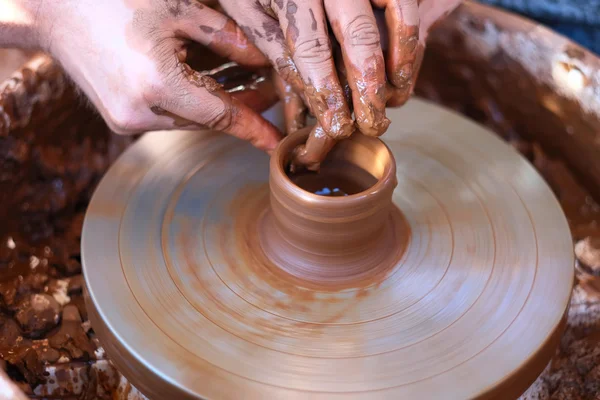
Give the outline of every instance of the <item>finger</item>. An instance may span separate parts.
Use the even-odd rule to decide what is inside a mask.
[[[172,75],[177,77],[172,82],[171,96],[164,101],[164,109],[185,119],[207,127],[207,128],[222,131],[252,143],[256,147],[270,153],[276,146],[281,137],[276,128],[247,106],[224,91],[214,79],[192,70],[186,64],[176,60],[176,74]]]
[[[355,116],[358,127],[363,134],[371,136],[379,136],[386,131],[390,123],[385,114],[385,91],[386,77],[384,60],[381,48],[379,33],[371,5],[368,0],[357,0],[342,5],[336,0],[325,0],[325,7],[335,35],[341,46],[344,63],[346,67],[348,80],[352,93],[352,97]]]
[[[283,104],[284,111],[285,133],[288,135],[304,127],[306,123],[306,108],[300,96],[294,92],[290,84],[286,83],[275,71],[273,74],[273,78],[276,91]]]
[[[351,113],[353,111],[352,98],[352,92],[348,80],[347,71],[344,62],[341,49],[337,41],[334,45],[334,61],[336,68],[337,73],[344,95],[345,102],[349,105]]]
[[[387,82],[386,87],[386,107],[399,107],[405,104],[413,93],[423,59],[425,48],[424,46],[418,45],[417,52],[414,68],[413,83],[399,88]]]
[[[296,171],[302,168],[314,171],[318,171],[321,163],[326,157],[329,152],[334,146],[337,141],[329,136],[322,128],[319,124],[316,124],[311,131],[306,144],[298,146],[294,151],[291,166],[292,172]]]
[[[195,6],[189,6],[186,12],[177,21],[178,34],[186,38],[200,43],[206,46],[217,54],[248,67],[259,67],[269,65],[269,61],[254,44],[250,42],[248,38],[240,28],[230,19],[221,13],[201,4],[195,3]]]
[[[343,91],[336,74],[324,11],[320,0],[287,0],[282,8],[277,10],[280,23],[294,62],[298,69],[306,87],[305,93],[314,115],[326,133],[333,138],[345,138],[351,135],[354,129],[348,105],[344,99]]]
[[[419,12],[417,0],[373,0],[374,4],[379,7],[385,7],[385,17],[388,30],[387,72],[388,78],[392,83],[396,87],[410,93],[410,87],[413,84],[415,75],[414,64],[416,60],[419,35]]]
[[[227,13],[237,22],[241,29],[246,35],[267,57],[275,69],[282,77],[287,82],[299,93],[304,92],[304,85],[285,43],[284,36],[278,21],[271,16],[267,15],[262,7],[255,2],[240,2],[237,0],[221,0],[220,4]]]

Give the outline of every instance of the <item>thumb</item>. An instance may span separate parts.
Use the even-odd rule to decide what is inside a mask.
[[[208,128],[221,131],[249,142],[256,147],[270,153],[276,146],[281,138],[281,133],[273,125],[247,106],[229,94],[212,78],[193,70],[186,64],[178,61],[175,67],[179,69],[176,74],[178,77],[163,101],[167,106],[165,110],[185,119]]]

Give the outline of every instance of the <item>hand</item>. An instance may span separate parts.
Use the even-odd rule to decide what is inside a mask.
[[[250,142],[259,148],[270,152],[281,138],[279,132],[253,110],[222,89],[216,81],[193,70],[185,63],[189,42],[202,43],[216,53],[251,68],[268,65],[268,61],[233,22],[222,14],[195,0],[64,0],[43,2],[43,9],[36,13],[43,19],[37,22],[44,47],[59,60],[73,79],[84,91],[114,131],[123,134],[136,133],[149,130],[200,128],[204,127],[221,130]]]
[[[413,1],[391,0],[382,1],[373,0],[374,11],[363,7],[357,18],[365,23],[358,28],[352,22],[340,29],[339,19],[331,22],[335,36],[339,40],[344,40],[344,33],[351,36],[339,46],[335,39],[331,40],[332,56],[336,76],[341,87],[339,96],[344,96],[351,109],[353,105],[358,127],[362,133],[376,135],[383,133],[383,125],[378,125],[379,129],[368,129],[368,123],[378,119],[369,117],[376,114],[380,121],[388,121],[385,117],[385,106],[400,106],[407,101],[413,90],[423,56],[427,34],[432,25],[460,4],[460,0],[424,0],[419,2]],[[324,114],[316,114],[318,123],[313,130],[306,145],[297,149],[295,162],[315,170],[339,137],[330,134],[323,122]],[[294,81],[285,80],[289,75],[285,73],[275,80],[279,96],[283,99],[287,134],[304,126],[305,120],[305,108],[302,101],[303,92],[295,90]],[[382,85],[380,73],[383,63],[379,62],[375,63],[376,68],[369,69],[369,63],[365,60],[363,70],[357,69],[352,59],[366,60],[385,52],[385,71]],[[364,49],[364,42],[368,36],[377,44],[377,48]],[[345,8],[359,6],[361,2],[343,3]],[[365,21],[376,21],[376,29]],[[255,38],[257,46],[261,47],[260,40]],[[352,11],[349,15],[356,15],[358,11]],[[385,14],[378,7],[385,7]],[[332,15],[326,5],[327,14]]]
[[[385,105],[380,99],[385,83],[385,67],[376,24],[372,9],[368,0],[360,0],[351,2],[312,0],[221,0],[222,7],[242,28],[249,38],[268,56],[279,75],[304,99],[327,134],[333,138],[340,139],[350,136],[355,129],[349,106],[345,100],[342,88],[334,64],[328,22],[332,25],[334,36],[341,44],[350,77],[349,81],[353,91],[353,100],[358,128],[364,133],[375,136],[384,133],[390,123],[385,116]]]

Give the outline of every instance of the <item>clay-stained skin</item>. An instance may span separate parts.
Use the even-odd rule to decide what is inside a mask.
[[[178,66],[181,70],[184,77],[195,87],[206,89],[208,93],[210,93],[221,101],[223,109],[214,119],[208,122],[206,126],[209,128],[215,128],[219,129],[220,126],[230,126],[233,124],[233,120],[240,117],[237,113],[238,109],[233,106],[231,96],[222,90],[222,86],[212,78],[192,69],[178,58]]]
[[[383,59],[375,56],[370,59],[366,60],[365,65],[371,64],[361,71],[354,66],[350,67],[348,82],[352,91],[355,115],[360,131],[364,134],[371,136],[379,136],[385,133],[390,125],[390,121],[385,114],[385,107],[386,93],[385,84],[380,83],[382,78],[374,76],[379,75],[384,76]]]
[[[437,24],[442,21],[464,1],[462,0],[419,0],[419,15],[420,23],[419,42],[424,45],[429,32]]]
[[[199,88],[204,88],[210,93],[218,93],[223,87],[212,78],[190,68],[186,63],[180,62],[179,67],[181,68],[184,75],[193,85]]]
[[[153,2],[136,0],[125,0],[134,12],[134,16],[131,28],[127,35],[128,44],[140,50],[148,51],[149,49],[139,48],[141,43],[145,43],[149,37],[158,40],[180,40],[185,42],[194,41],[205,45],[218,55],[249,67],[263,67],[269,64],[268,60],[231,19],[211,8],[203,5],[197,0],[153,0]],[[164,33],[171,31],[174,35],[163,38]],[[156,11],[157,6],[159,10],[164,7],[164,12]]]
[[[424,45],[419,44],[417,48],[417,57],[414,63],[413,69],[415,72],[412,76],[411,83],[400,87],[395,86],[389,82],[386,85],[386,93],[385,91],[386,105],[389,107],[398,107],[406,103],[412,94],[418,75],[424,55],[425,49]]]
[[[273,76],[274,84],[279,97],[283,102],[284,111],[285,131],[286,134],[290,134],[305,126],[306,122],[306,113],[307,111],[302,99],[293,89],[291,85],[286,82],[274,71]]]
[[[272,80],[267,77],[271,70],[251,71],[243,68],[215,54],[206,48],[201,46],[197,48],[189,48],[184,52],[177,53],[177,63],[186,63],[179,67],[184,71],[186,75],[190,74],[197,77],[204,76],[205,82],[209,82],[211,87],[219,86],[233,97],[245,104],[257,112],[262,112],[276,102],[277,97]],[[173,127],[184,128],[205,129],[205,126],[177,115],[157,105],[153,105],[149,108],[154,114],[173,119]],[[215,81],[207,80],[211,78]]]
[[[343,51],[343,63],[337,63],[337,73],[346,97],[350,88],[353,99],[352,103],[347,99],[348,104],[353,104],[358,127],[363,133],[377,135],[384,133],[390,122],[385,116],[385,106],[394,107],[403,105],[411,96],[423,58],[425,49],[424,41],[428,31],[434,22],[447,15],[459,4],[461,0],[450,0],[437,2],[426,0],[417,2],[400,0],[378,0],[373,2],[378,7],[385,8],[385,31],[388,50],[385,61],[386,69],[382,77],[381,59],[375,56],[362,64],[352,63],[349,59],[350,50]],[[295,160],[298,165],[304,163],[310,169],[318,169],[318,163],[323,160],[333,143],[323,138],[320,131],[315,128],[309,138],[310,143],[298,149]],[[368,19],[364,15],[344,25],[353,25],[364,33],[358,37],[350,39],[367,45],[379,37],[371,29]],[[342,25],[333,20],[332,26],[338,38],[344,38]],[[349,49],[344,44],[341,39],[342,49]],[[390,81],[386,83],[385,74]]]
[[[371,136],[381,136],[387,129],[390,122],[385,115],[385,94],[386,74],[383,54],[380,47],[380,40],[376,22],[371,10],[357,10],[359,15],[339,13],[332,10],[329,14],[334,18],[332,22],[333,30],[340,44],[343,63],[337,62],[338,75],[341,81],[342,69],[351,90],[352,96],[352,103],[358,128],[364,134]],[[371,14],[360,14],[363,12],[370,12]]]
[[[324,3],[331,26],[342,51],[343,64],[334,66],[329,73],[329,60],[333,52],[324,11],[319,4],[307,3],[292,0],[270,1],[262,0],[249,9],[253,12],[260,11],[263,17],[256,27],[249,22],[241,28],[251,40],[263,44],[277,42],[285,48],[274,64],[287,86],[277,82],[278,93],[285,103],[284,109],[287,133],[292,132],[302,125],[304,107],[298,98],[302,100],[319,122],[321,128],[313,130],[309,142],[302,149],[298,149],[296,161],[299,165],[305,161],[310,169],[316,169],[335,141],[345,139],[354,133],[356,129],[369,136],[378,136],[384,134],[390,123],[385,114],[385,105],[396,106],[404,104],[411,95],[423,55],[424,45],[419,42],[420,28],[420,2],[409,0],[374,0],[374,6],[385,9],[388,52],[385,60],[382,53],[378,26],[371,7],[358,3],[345,8],[332,1]],[[439,3],[427,3],[427,8],[435,8],[435,12],[429,11],[426,15],[442,15],[441,9],[455,7],[457,0]],[[351,111],[355,113],[356,125],[352,120]],[[289,86],[299,95],[293,96]],[[329,138],[323,137],[324,132]]]
[[[267,42],[276,41],[283,43],[284,41],[284,37],[280,27],[276,20],[267,20],[262,23],[263,33],[264,31],[264,37]],[[259,36],[262,40],[262,36]]]
[[[253,101],[248,95],[244,96],[243,91],[245,85],[240,85],[229,90],[241,89],[241,96],[234,96],[223,89],[223,85],[219,84],[214,78],[206,74],[194,70],[185,62],[182,54],[178,52],[175,56],[176,68],[180,70],[181,76],[194,87],[206,90],[216,101],[205,101],[204,108],[213,107],[210,113],[212,117],[207,121],[203,121],[202,126],[212,129],[230,131],[234,126],[236,130],[235,136],[249,141],[255,146],[270,152],[271,148],[265,147],[264,140],[272,140],[264,134],[270,126],[268,122],[263,119],[254,119],[254,127],[240,124],[241,121],[253,121],[249,113],[251,109],[239,100],[242,99]],[[164,107],[169,111],[187,118],[193,118],[194,109],[187,109],[186,103],[176,102],[170,105],[171,108]],[[260,100],[256,106],[261,107]]]
[[[189,127],[196,127],[203,128],[192,121],[190,121],[175,114],[165,110],[158,106],[151,106],[150,109],[154,114],[161,116],[167,116],[173,120],[173,126],[182,128]]]
[[[186,7],[194,4],[196,7],[203,8],[204,6],[195,0],[164,0],[168,11],[175,17],[180,16]]]
[[[299,93],[303,95],[303,98],[307,98],[304,94],[305,86],[295,64],[290,56],[277,58],[275,67],[281,77],[288,83]]]
[[[324,86],[316,87],[310,81],[306,86],[306,97],[311,107],[311,111],[316,117],[323,116],[319,119],[323,129],[332,139],[337,140],[348,138],[354,131],[354,124],[350,116],[349,109],[344,99],[344,93],[336,77],[329,75]]]
[[[144,100],[147,109],[135,113],[142,116],[138,125],[152,125],[153,129],[167,129],[175,127],[206,127],[225,131],[269,152],[274,148],[280,135],[275,128],[253,111],[254,107],[263,108],[268,100],[268,93],[259,94],[263,99],[250,96],[244,88],[235,88],[236,95],[227,94],[216,81],[202,73],[197,73],[186,64],[187,49],[195,44],[202,44],[219,56],[226,57],[246,67],[256,68],[268,66],[269,62],[234,22],[215,10],[205,6],[197,7],[198,1],[168,2],[161,0],[127,0],[133,11],[133,19],[127,30],[127,45],[147,57],[155,64],[156,73],[151,73],[150,90],[145,90],[136,106]],[[252,102],[252,106],[248,108],[240,100]],[[176,55],[175,63],[172,58],[174,51]],[[193,120],[196,124],[186,123]]]
[[[309,9],[309,11],[311,18],[311,29],[314,31],[318,30],[317,29],[317,23],[313,13],[312,9]]]
[[[295,44],[297,40],[299,35],[299,31],[295,15],[298,10],[297,4],[293,1],[288,1],[287,3],[285,16],[286,16],[288,23],[287,34],[287,38]],[[314,20],[314,16],[311,11],[311,15]],[[316,21],[315,24],[316,27]]]
[[[388,36],[388,50],[386,54],[386,58],[387,76],[390,81],[398,90],[395,95],[397,99],[397,103],[402,104],[407,101],[411,93],[417,71],[415,64],[418,57],[419,29],[419,5],[417,1],[409,0],[375,0],[374,3],[377,7],[385,8],[385,18]]]
[[[239,84],[227,90],[235,101],[239,101],[258,113],[264,112],[277,102],[278,98],[275,87],[274,80],[264,76],[257,78],[260,82],[256,82],[256,80],[248,84]]]
[[[306,144],[298,146],[294,151],[292,157],[292,161],[290,167],[293,172],[303,168],[313,171],[319,170],[320,164],[325,158],[331,149],[335,146],[336,140],[327,135],[321,126],[317,124],[312,129],[307,140]]]
[[[285,33],[286,42],[296,66],[301,73],[305,88],[304,93],[313,113],[329,136],[338,139],[350,137],[354,129],[350,111],[344,100],[343,92],[336,75],[331,52],[331,46],[323,9],[303,7],[293,1],[287,1],[283,10],[279,11],[279,20]],[[284,76],[285,81],[291,82]],[[314,25],[316,31],[312,30]]]
[[[210,26],[201,25],[200,29],[211,36],[211,39],[207,46],[210,49],[221,56],[235,60],[237,54],[245,53],[243,64],[250,67],[259,66],[264,66],[268,65],[268,60],[251,42],[252,38],[248,39],[253,32],[244,31],[236,24],[232,20],[228,20],[221,29],[217,30]],[[254,33],[260,35],[260,32],[255,30]]]

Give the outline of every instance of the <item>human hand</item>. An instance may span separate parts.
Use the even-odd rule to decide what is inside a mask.
[[[358,127],[362,133],[376,135],[384,132],[383,126],[379,124],[380,130],[364,129],[365,121],[369,121],[369,115],[378,115],[381,121],[388,121],[385,117],[385,105],[395,107],[404,104],[412,93],[423,56],[427,34],[432,25],[460,4],[460,0],[426,0],[418,1],[386,0],[372,0],[375,9],[366,15],[361,13],[357,18],[365,23],[357,28],[354,21],[340,30],[339,19],[332,22],[335,38],[344,40],[344,35],[338,31],[346,32],[346,42],[339,44],[333,38],[330,43],[332,57],[336,76],[341,87],[339,96],[345,96],[351,112],[353,105]],[[298,148],[296,154],[296,162],[315,170],[339,137],[330,135],[322,121],[323,115],[317,114],[317,124],[313,130],[306,145]],[[303,92],[297,90],[294,84],[287,79],[288,73],[280,74],[276,85],[279,95],[283,100],[286,123],[286,131],[290,133],[304,126],[306,111],[302,100]],[[382,61],[375,64],[377,68],[368,69],[370,65],[365,61],[362,71],[352,62],[352,58],[366,60],[372,59],[385,52],[385,68]],[[365,29],[366,21],[376,21],[376,28]],[[378,47],[364,46],[366,38],[370,38]],[[345,4],[345,8],[358,6],[360,2]],[[382,83],[380,70],[385,69]],[[331,14],[325,1],[327,16]],[[362,7],[361,12],[365,12],[366,7]],[[386,7],[384,11],[379,7]],[[261,46],[258,40],[257,47]]]
[[[97,108],[112,129],[117,133],[128,134],[151,130],[184,129],[206,127],[223,131],[248,141],[259,148],[270,152],[281,138],[277,129],[237,98],[223,90],[215,80],[193,70],[186,64],[187,44],[193,42],[201,43],[216,53],[247,67],[256,68],[268,65],[268,61],[233,22],[221,13],[195,0],[66,0],[58,2],[46,1],[37,14],[41,17],[38,22],[41,45],[56,57]]]

